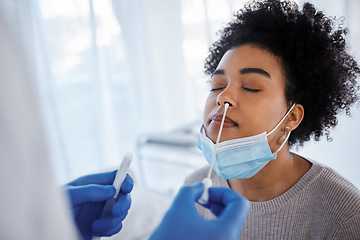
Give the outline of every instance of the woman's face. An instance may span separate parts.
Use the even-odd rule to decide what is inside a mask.
[[[225,53],[211,78],[211,90],[206,102],[203,121],[206,134],[214,143],[216,140],[224,110],[225,103],[228,102],[230,106],[227,111],[221,138],[220,141],[222,141],[259,134],[265,131],[270,132],[280,121],[284,116],[288,110],[285,97],[285,79],[282,66],[277,57],[268,51],[252,45],[247,44],[229,50]],[[283,133],[280,126],[275,132],[268,137],[271,149],[275,152],[275,146],[278,139]]]

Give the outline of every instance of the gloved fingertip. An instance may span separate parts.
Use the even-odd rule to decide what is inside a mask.
[[[126,193],[130,193],[132,190],[134,185],[134,181],[130,175],[128,173],[125,178],[121,188],[122,192]]]
[[[181,188],[179,193],[180,195],[184,195],[191,196],[191,199],[195,199],[199,198],[202,193],[202,192],[204,188],[204,184],[202,182],[198,182],[198,183],[192,185],[188,185]]]
[[[107,189],[109,191],[116,191],[115,187],[112,185],[106,185],[104,186],[106,190]]]
[[[103,187],[105,188],[104,189],[109,195],[111,197],[115,195],[116,191],[115,187],[111,185],[107,185]]]
[[[117,225],[107,229],[102,229],[102,231],[97,231],[91,230],[90,232],[93,236],[104,237],[110,237],[115,234],[119,232],[122,228],[123,226],[121,222],[117,224]]]
[[[199,183],[195,183],[194,186],[195,187],[205,186],[204,185],[204,183],[202,182],[197,182]]]
[[[127,213],[131,206],[131,196],[128,194],[124,195],[121,195],[116,203],[113,207],[112,210],[112,214],[117,217],[120,217],[124,215],[124,213],[128,214]]]
[[[250,201],[244,197],[241,199],[243,199],[242,204],[243,202],[244,209],[248,212],[250,209]]]
[[[193,185],[195,190],[200,191],[198,192],[202,192],[204,188],[204,183],[203,182],[199,182]]]
[[[204,186],[205,185],[201,182],[196,182],[198,183],[193,183],[195,184],[184,186],[186,187],[193,190],[198,191],[203,190]]]

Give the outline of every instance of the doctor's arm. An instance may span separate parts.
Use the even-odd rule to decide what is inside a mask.
[[[161,240],[170,239],[175,240],[179,239],[195,240],[210,239],[214,240],[227,239],[239,240],[240,230],[247,216],[250,206],[248,200],[241,196],[233,190],[226,188],[209,188],[209,202],[205,207],[211,210],[218,219],[212,220],[206,220],[201,217],[196,210],[195,203],[201,196],[203,189],[203,183],[183,187],[179,192],[170,208],[162,221],[149,240]]]
[[[130,193],[133,187],[133,179],[127,174],[125,179],[121,186],[121,190],[111,212],[107,215],[99,218],[106,201],[112,198],[115,194],[115,189],[112,184],[116,175],[116,171],[90,175],[81,177],[65,185],[65,189],[69,196],[74,219],[78,229],[84,239],[90,239],[94,236],[110,236],[120,231],[122,227],[122,222],[125,218],[131,205],[131,200]],[[87,219],[93,219],[90,221]]]

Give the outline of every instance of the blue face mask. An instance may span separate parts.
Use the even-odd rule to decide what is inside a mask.
[[[213,168],[218,175],[225,179],[250,178],[260,171],[269,161],[276,159],[278,153],[286,143],[290,135],[290,131],[278,150],[272,153],[268,142],[267,137],[276,130],[291,111],[295,105],[294,104],[274,129],[268,133],[264,132],[260,134],[248,137],[229,140],[218,143],[217,150],[214,161]],[[202,152],[209,164],[211,165],[215,145],[206,135],[203,126],[200,132],[200,136],[197,145]]]

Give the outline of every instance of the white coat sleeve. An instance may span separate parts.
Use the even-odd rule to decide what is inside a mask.
[[[16,39],[2,17],[0,11],[0,164],[0,239],[15,240],[25,239],[30,240],[79,239],[65,197],[56,183],[53,173],[45,136],[43,121],[41,117],[37,91],[35,87],[37,83],[25,58],[24,50],[17,44]]]

